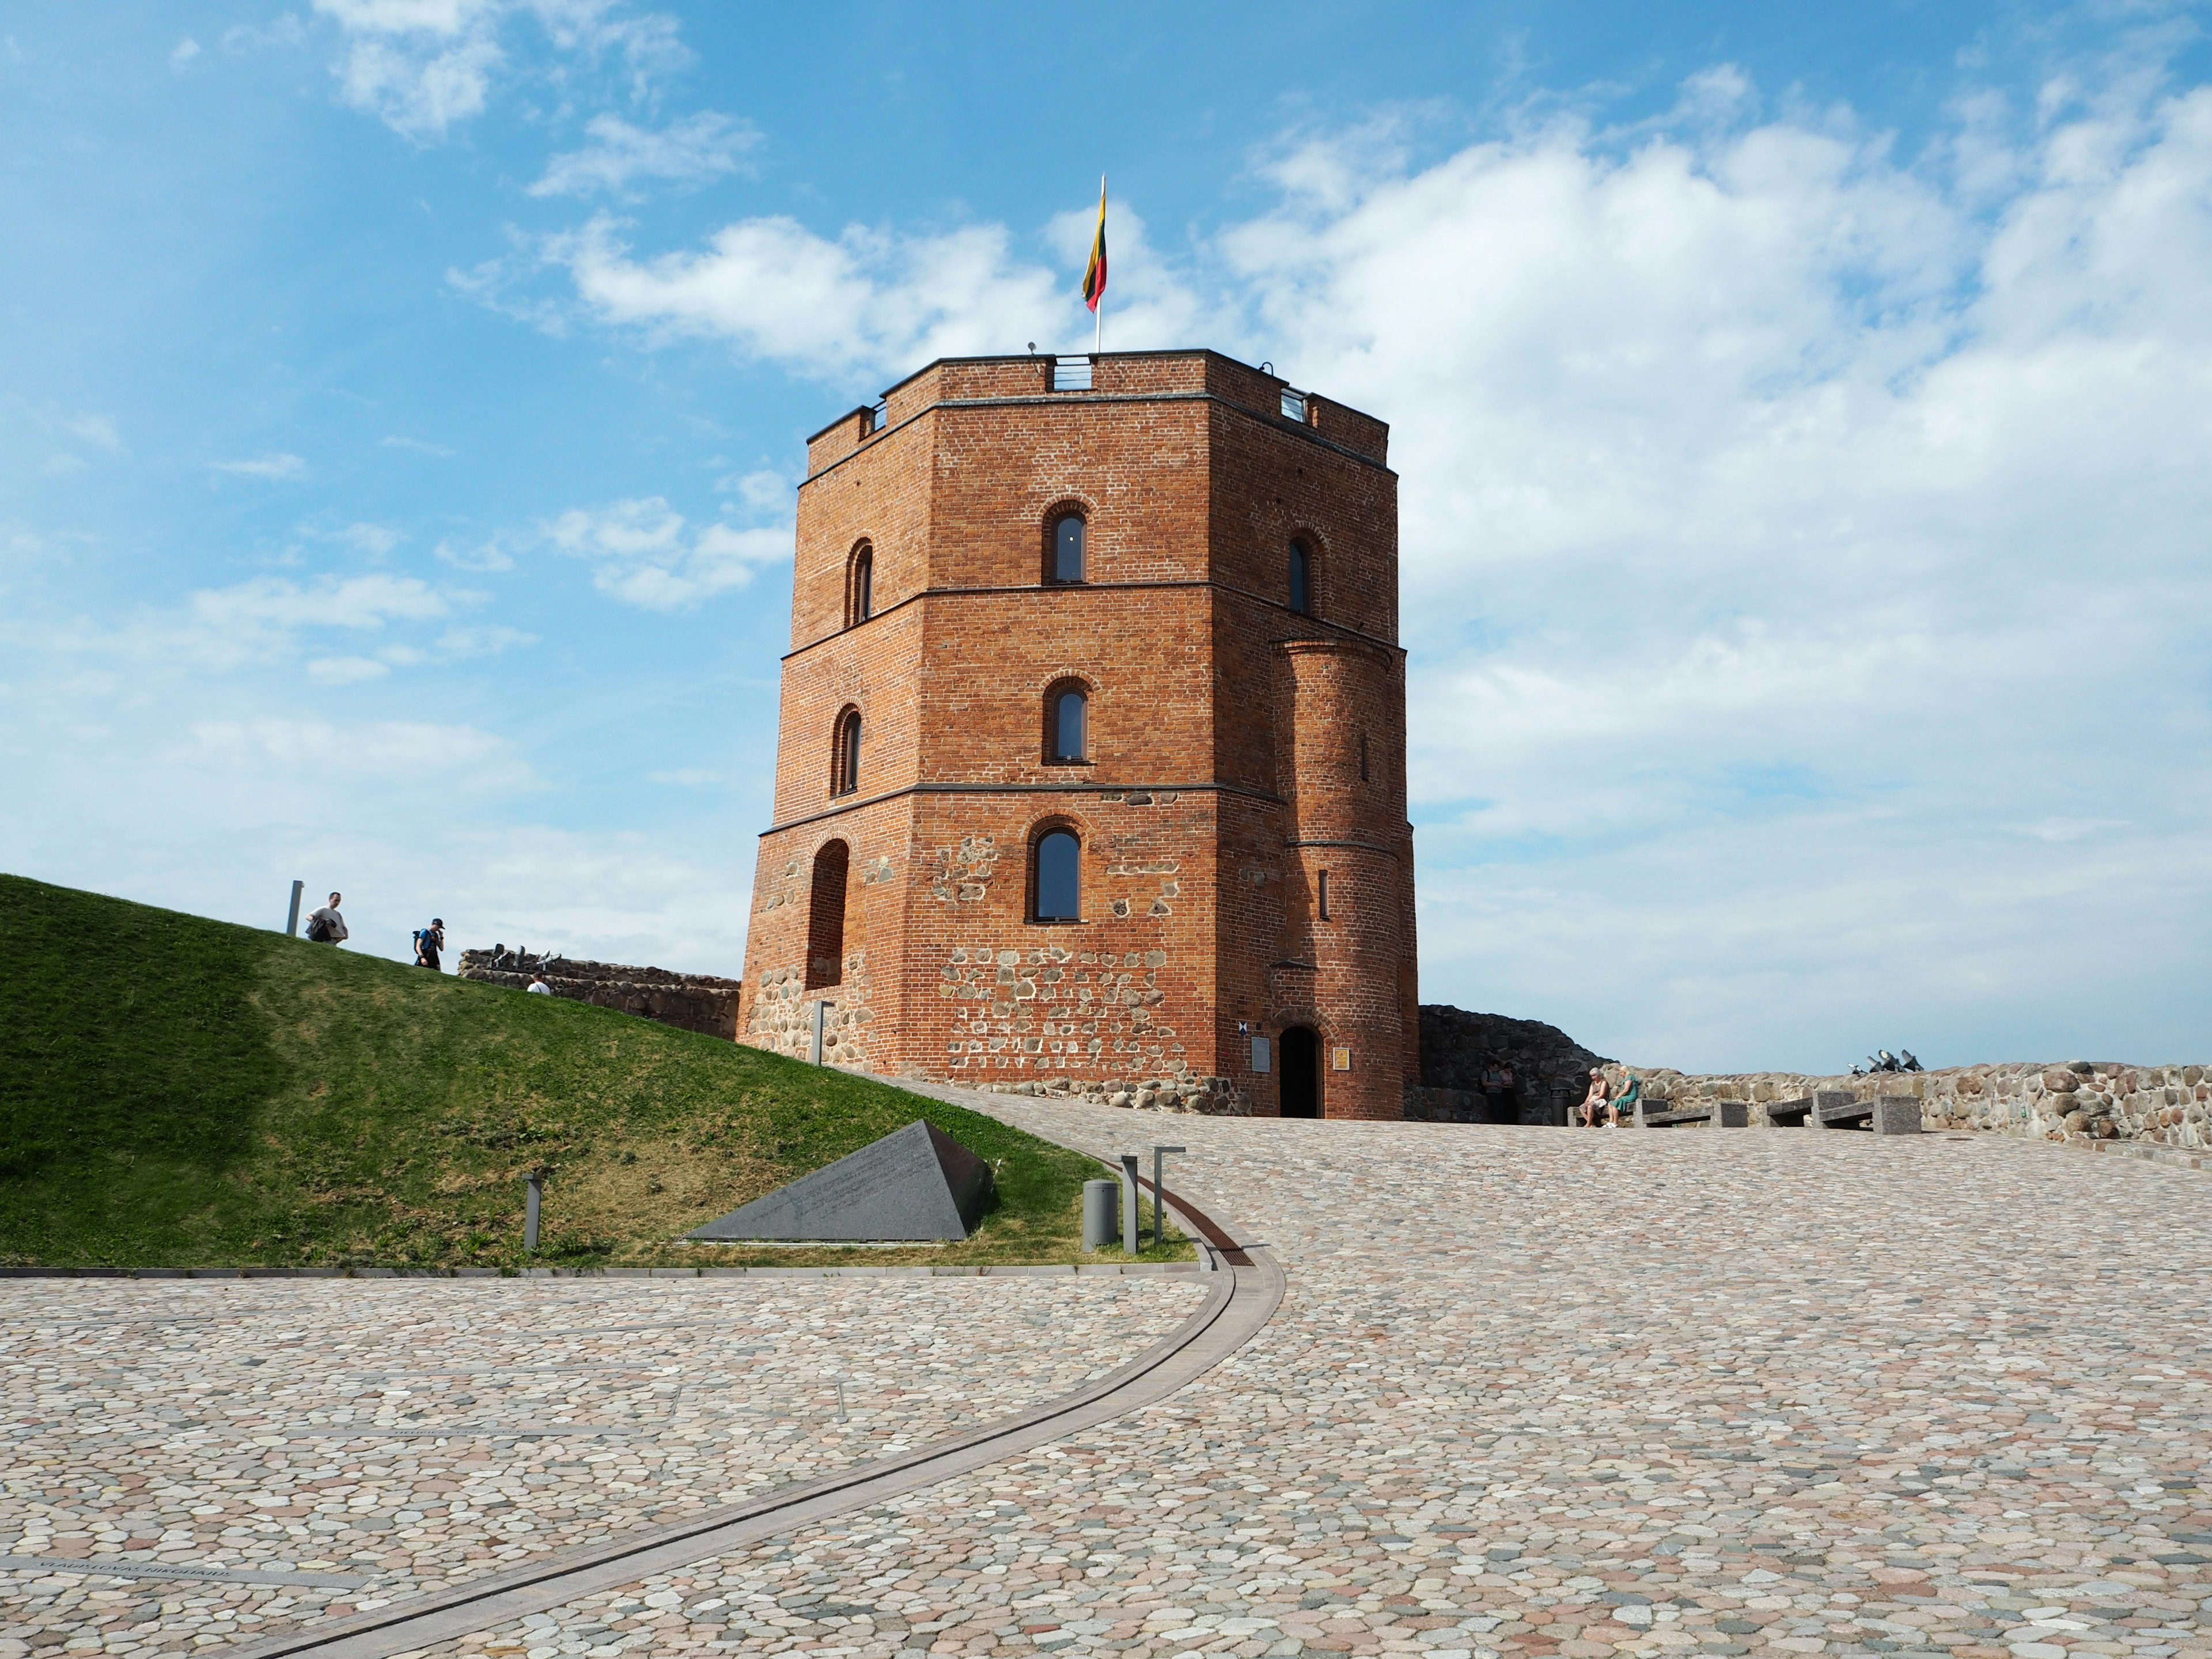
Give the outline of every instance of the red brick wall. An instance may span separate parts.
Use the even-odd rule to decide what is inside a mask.
[[[1309,1023],[1352,1065],[1322,1079],[1329,1115],[1395,1116],[1414,1055],[1410,840],[1404,817],[1404,687],[1396,637],[1396,502],[1382,423],[1315,397],[1302,424],[1280,415],[1282,381],[1208,352],[1101,356],[1089,392],[1052,392],[1048,359],[942,360],[891,389],[882,421],[857,411],[815,435],[799,504],[791,654],[785,664],[774,829],[762,837],[748,957],[746,1041],[806,1053],[815,997],[836,1003],[827,1059],[884,1073],[1122,1094],[1173,1083],[1207,1109],[1276,1110],[1278,1077],[1252,1073],[1250,1035]],[[842,984],[811,994],[804,988],[813,857],[834,836],[850,847]],[[1030,921],[1029,847],[1046,823],[1072,826],[1083,840],[1082,921]],[[1088,755],[1080,765],[1051,764],[1043,751],[1045,692],[1072,678],[1089,690]],[[1043,585],[1048,521],[1070,505],[1087,520],[1085,582]],[[860,789],[832,795],[831,734],[848,705],[864,719]],[[874,617],[847,627],[848,560],[863,539],[874,555]],[[1288,608],[1288,546],[1303,537],[1317,558],[1313,615]],[[1315,887],[1329,871],[1330,920],[1316,915]]]

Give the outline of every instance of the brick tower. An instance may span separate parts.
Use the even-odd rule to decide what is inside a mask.
[[[1412,842],[1406,817],[1404,654],[1397,644],[1396,491],[1383,423],[1210,351],[939,360],[813,437],[799,499],[791,653],[784,659],[774,825],[761,836],[739,1036],[786,1053],[892,1075],[1267,1115],[1396,1119],[1418,1060]]]

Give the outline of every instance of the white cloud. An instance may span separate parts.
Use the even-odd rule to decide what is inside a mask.
[[[740,475],[733,474],[718,480],[715,487],[725,495],[735,495],[750,511],[762,515],[790,514],[796,481],[774,470],[763,469]]]
[[[211,464],[210,470],[217,473],[273,480],[293,480],[307,476],[307,465],[301,458],[295,454],[278,453],[249,459]]]
[[[507,570],[514,566],[514,557],[501,547],[497,538],[494,538],[475,544],[458,544],[449,540],[441,540],[434,550],[434,557],[456,568],[474,572],[492,573]]]
[[[623,223],[605,214],[539,245],[540,260],[564,270],[586,311],[599,322],[641,327],[652,337],[701,337],[726,339],[744,354],[823,378],[897,374],[939,356],[1023,352],[1033,340],[1045,351],[1090,349],[1092,322],[1076,294],[1093,226],[1095,206],[1054,216],[1042,234],[1059,258],[1057,268],[1017,259],[1006,227],[978,224],[933,234],[903,234],[856,226],[828,238],[784,216],[740,220],[712,234],[704,249],[636,258],[622,239]],[[1238,325],[1205,302],[1174,263],[1152,250],[1141,216],[1124,203],[1112,208],[1113,276],[1109,289],[1108,348],[1176,343],[1206,333],[1234,334]],[[545,301],[509,297],[519,274],[515,262],[501,259],[448,278],[490,306],[552,331],[566,324],[569,310]]]
[[[345,101],[377,115],[396,131],[420,143],[434,143],[487,107],[496,76],[514,61],[501,39],[508,23],[529,17],[561,60],[592,67],[616,58],[627,68],[630,96],[647,96],[655,76],[686,60],[672,20],[660,14],[632,12],[617,0],[314,0],[314,11],[338,28],[343,47],[334,71]]]
[[[586,124],[592,142],[580,149],[553,155],[543,177],[528,188],[532,196],[621,194],[636,179],[661,180],[680,185],[697,185],[741,170],[743,155],[760,142],[760,134],[749,125],[714,112],[700,112],[674,122],[659,132],[636,127],[612,115],[600,114]]]
[[[439,458],[451,458],[456,452],[453,449],[410,437],[395,434],[386,436],[380,441],[380,447],[397,448]]]
[[[109,418],[94,412],[64,419],[61,422],[62,428],[86,442],[112,452],[120,453],[124,447],[116,428]]]
[[[534,775],[504,738],[471,726],[391,721],[343,726],[319,720],[267,716],[247,720],[199,721],[191,726],[190,740],[173,757],[188,767],[250,772],[270,765],[310,779],[323,772],[380,779],[434,778],[474,788],[520,787],[534,782]]]
[[[198,41],[188,35],[179,40],[169,54],[169,62],[173,70],[183,70],[202,54],[202,49]]]
[[[307,665],[310,678],[319,684],[334,685],[349,684],[383,678],[391,672],[386,663],[374,659],[356,656],[312,659]]]
[[[548,244],[547,257],[567,270],[582,301],[602,320],[668,332],[726,337],[748,354],[830,376],[940,356],[1018,349],[1028,338],[1051,339],[1066,308],[1048,271],[1009,264],[1006,231],[998,227],[969,227],[934,236],[897,237],[854,228],[830,240],[783,216],[743,221],[716,233],[706,251],[633,261],[611,219],[601,217]]]
[[[566,512],[540,526],[546,539],[560,551],[592,562],[594,586],[626,603],[660,611],[678,609],[720,592],[747,586],[759,568],[792,556],[793,532],[789,527],[740,529],[720,524],[693,526],[658,496]]]
[[[406,538],[403,533],[386,526],[363,521],[351,524],[333,532],[323,533],[320,538],[337,542],[373,557],[380,557],[389,553]]]

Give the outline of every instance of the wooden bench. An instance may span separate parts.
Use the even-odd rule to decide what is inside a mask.
[[[1709,1102],[1698,1106],[1656,1112],[1645,1110],[1640,1119],[1644,1127],[1666,1127],[1692,1123],[1703,1123],[1719,1127],[1741,1127],[1749,1126],[1749,1109],[1747,1103],[1730,1101]]]

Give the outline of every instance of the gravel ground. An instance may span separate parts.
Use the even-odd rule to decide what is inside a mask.
[[[2212,1657],[2212,1186],[2204,1176],[1990,1137],[1893,1139],[1811,1131],[1649,1133],[1206,1120],[1000,1099],[991,1109],[1022,1125],[1105,1153],[1173,1136],[1190,1187],[1273,1246],[1289,1270],[1290,1296],[1271,1326],[1224,1367],[1150,1411],[828,1526],[479,1633],[441,1651],[512,1659],[712,1650],[832,1656],[1389,1652],[1438,1659],[1694,1654]]]
[[[195,1649],[357,1609],[837,1469],[960,1431],[1079,1388],[1176,1328],[1204,1298],[1202,1281],[1190,1278],[151,1282],[0,1281],[0,1557],[86,1558],[261,1574],[280,1583],[99,1577],[0,1566],[0,1659],[49,1648],[117,1653]]]

